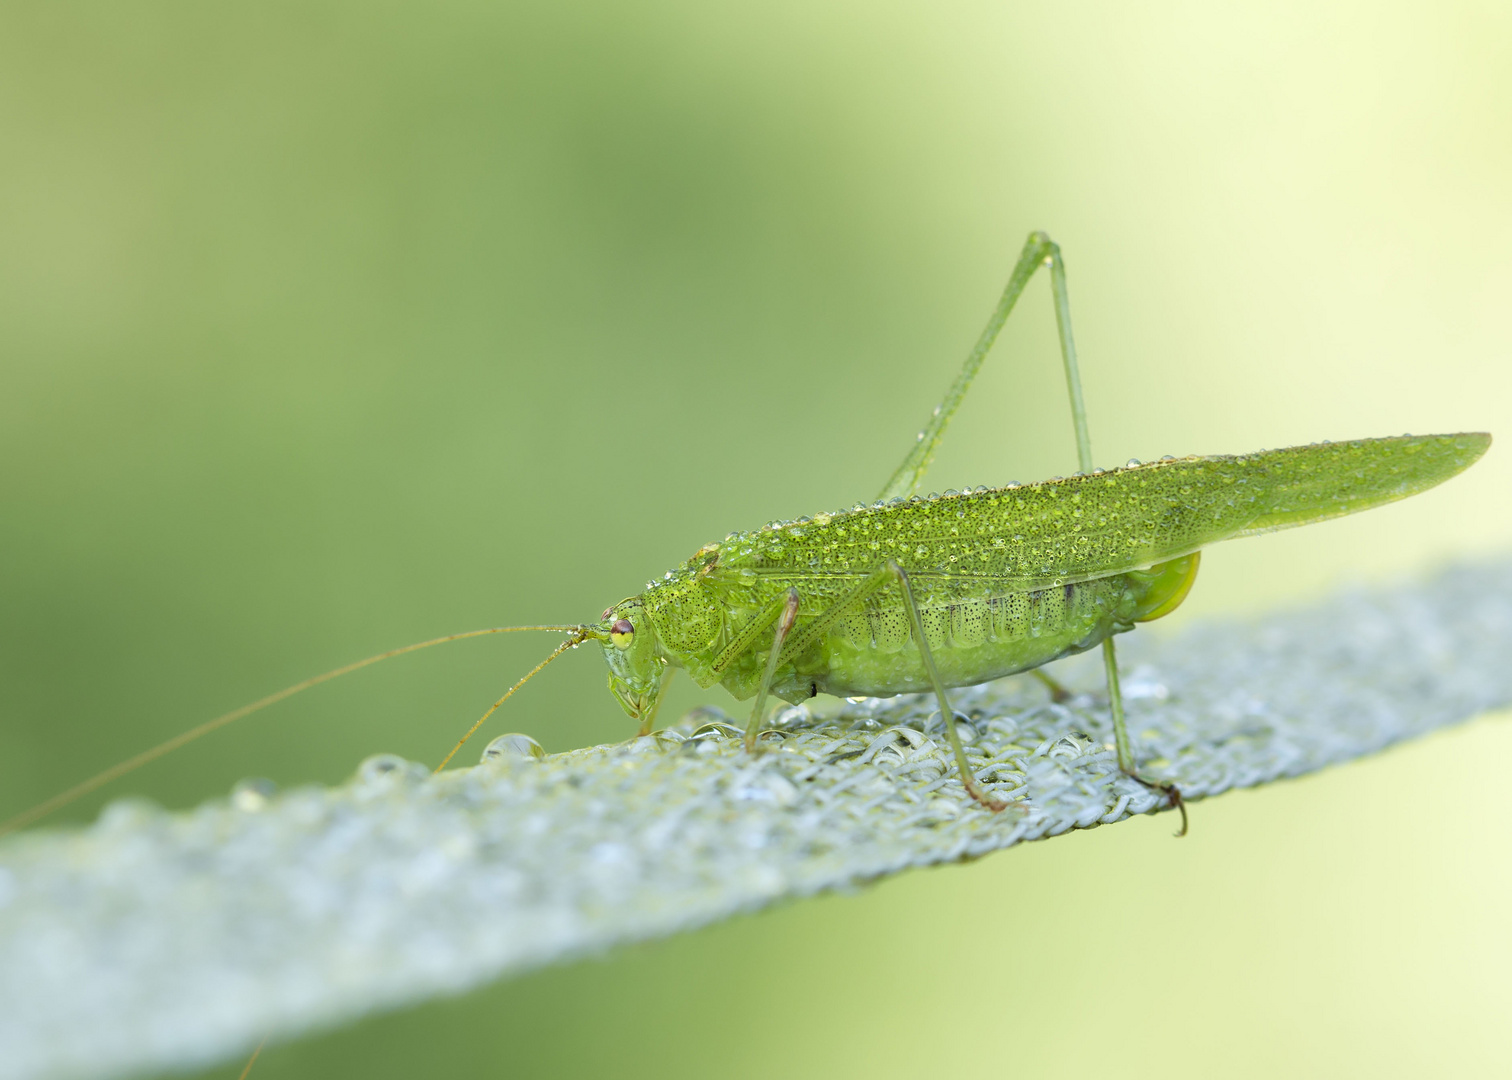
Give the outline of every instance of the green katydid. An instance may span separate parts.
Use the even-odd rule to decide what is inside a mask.
[[[20,826],[206,732],[299,691],[385,658],[459,638],[525,630],[562,631],[569,636],[478,720],[437,769],[523,684],[568,649],[591,640],[603,645],[613,697],[649,734],[671,670],[682,667],[704,688],[721,682],[739,700],[754,698],[745,743],[754,752],[769,694],[794,703],[821,693],[874,696],[933,691],[966,794],[992,811],[1005,808],[977,784],[958,734],[948,690],[1022,672],[1102,644],[1117,760],[1123,772],[1162,792],[1185,813],[1176,785],[1140,776],[1124,719],[1113,636],[1175,610],[1194,582],[1202,548],[1217,541],[1296,526],[1362,510],[1424,491],[1470,466],[1490,444],[1487,433],[1375,438],[1238,455],[1167,459],[1105,471],[1093,467],[1060,250],[1044,233],[1031,233],[996,309],[947,394],[874,504],[773,524],[708,545],[645,590],[608,608],[596,624],[485,629],[406,646],[306,680],[151,749],[0,826],[0,832]],[[950,422],[1021,293],[1041,265],[1049,269],[1081,472],[1072,477],[920,497],[916,492]]]

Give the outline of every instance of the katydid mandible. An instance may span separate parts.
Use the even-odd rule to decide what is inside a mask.
[[[1176,784],[1140,775],[1125,723],[1113,637],[1174,611],[1194,584],[1202,548],[1218,541],[1312,523],[1391,502],[1428,489],[1469,467],[1491,444],[1487,433],[1375,438],[1229,456],[1171,458],[1104,471],[1093,467],[1060,250],[1043,232],[1031,233],[995,310],[947,394],[873,504],[773,524],[708,545],[638,595],[621,600],[593,624],[495,628],[435,639],[368,658],[288,688],[149,750],[0,826],[0,832],[18,827],[207,731],[302,690],[384,658],[460,638],[523,630],[562,631],[569,636],[474,723],[437,769],[525,682],[568,649],[591,640],[601,644],[609,670],[609,690],[645,735],[650,732],[671,671],[682,667],[704,688],[721,682],[738,700],[754,699],[744,741],[753,752],[770,695],[795,703],[819,694],[880,696],[932,691],[967,795],[993,812],[1006,807],[983,790],[969,767],[947,691],[1038,668],[1054,660],[1102,645],[1115,749],[1121,771],[1165,795],[1186,816]],[[1069,478],[921,496],[916,493],[949,424],[1025,286],[1041,266],[1048,268],[1081,471]]]

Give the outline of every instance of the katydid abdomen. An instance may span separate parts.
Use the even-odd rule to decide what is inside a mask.
[[[1122,574],[1054,587],[945,602],[931,601],[927,588],[918,587],[921,620],[935,665],[946,687],[966,686],[1031,670],[1063,657],[1091,649],[1113,634],[1128,631],[1156,610],[1174,610],[1173,595],[1178,589],[1183,597],[1196,569],[1197,555],[1184,558],[1177,573],[1151,572]],[[900,603],[883,600],[841,619],[823,638],[793,660],[791,671],[779,671],[772,692],[793,703],[821,692],[841,696],[877,696],[930,690],[932,683],[920,649],[913,639],[909,616]]]

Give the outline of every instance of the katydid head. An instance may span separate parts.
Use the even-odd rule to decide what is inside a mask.
[[[603,633],[594,635],[601,643],[609,670],[608,688],[631,718],[640,722],[643,731],[647,730],[659,704],[667,661],[658,646],[657,635],[640,597],[631,597],[604,611],[603,622],[594,628]]]

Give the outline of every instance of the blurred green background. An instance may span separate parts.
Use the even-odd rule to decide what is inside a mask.
[[[502,623],[583,620],[727,531],[868,499],[888,477],[974,339],[1028,230],[1046,227],[1065,247],[1096,455],[1102,463],[1382,434],[1477,429],[1512,438],[1512,9],[1501,3],[519,3],[3,4],[0,37],[0,816],[196,722],[350,658],[440,633]],[[1512,999],[1512,868],[1503,792],[1512,739],[1501,716],[1311,779],[1198,805],[1188,841],[1153,818],[904,878],[533,976],[265,1052],[255,1076],[817,1076],[1468,1075],[1512,1068],[1504,1027]],[[191,747],[57,817],[80,822],[125,793],[180,807],[222,794],[241,776],[336,783],[378,750],[430,761],[552,642],[523,634],[407,658],[322,689]],[[1392,579],[1512,541],[1506,443],[1447,488],[1367,516],[1213,549],[1184,611],[1150,632],[1307,601],[1342,582]],[[1036,479],[1075,467],[1046,285],[1036,282],[946,444],[931,487]],[[629,734],[588,650],[531,684],[490,731],[527,730],[555,750]],[[669,709],[730,699],[681,684]]]

